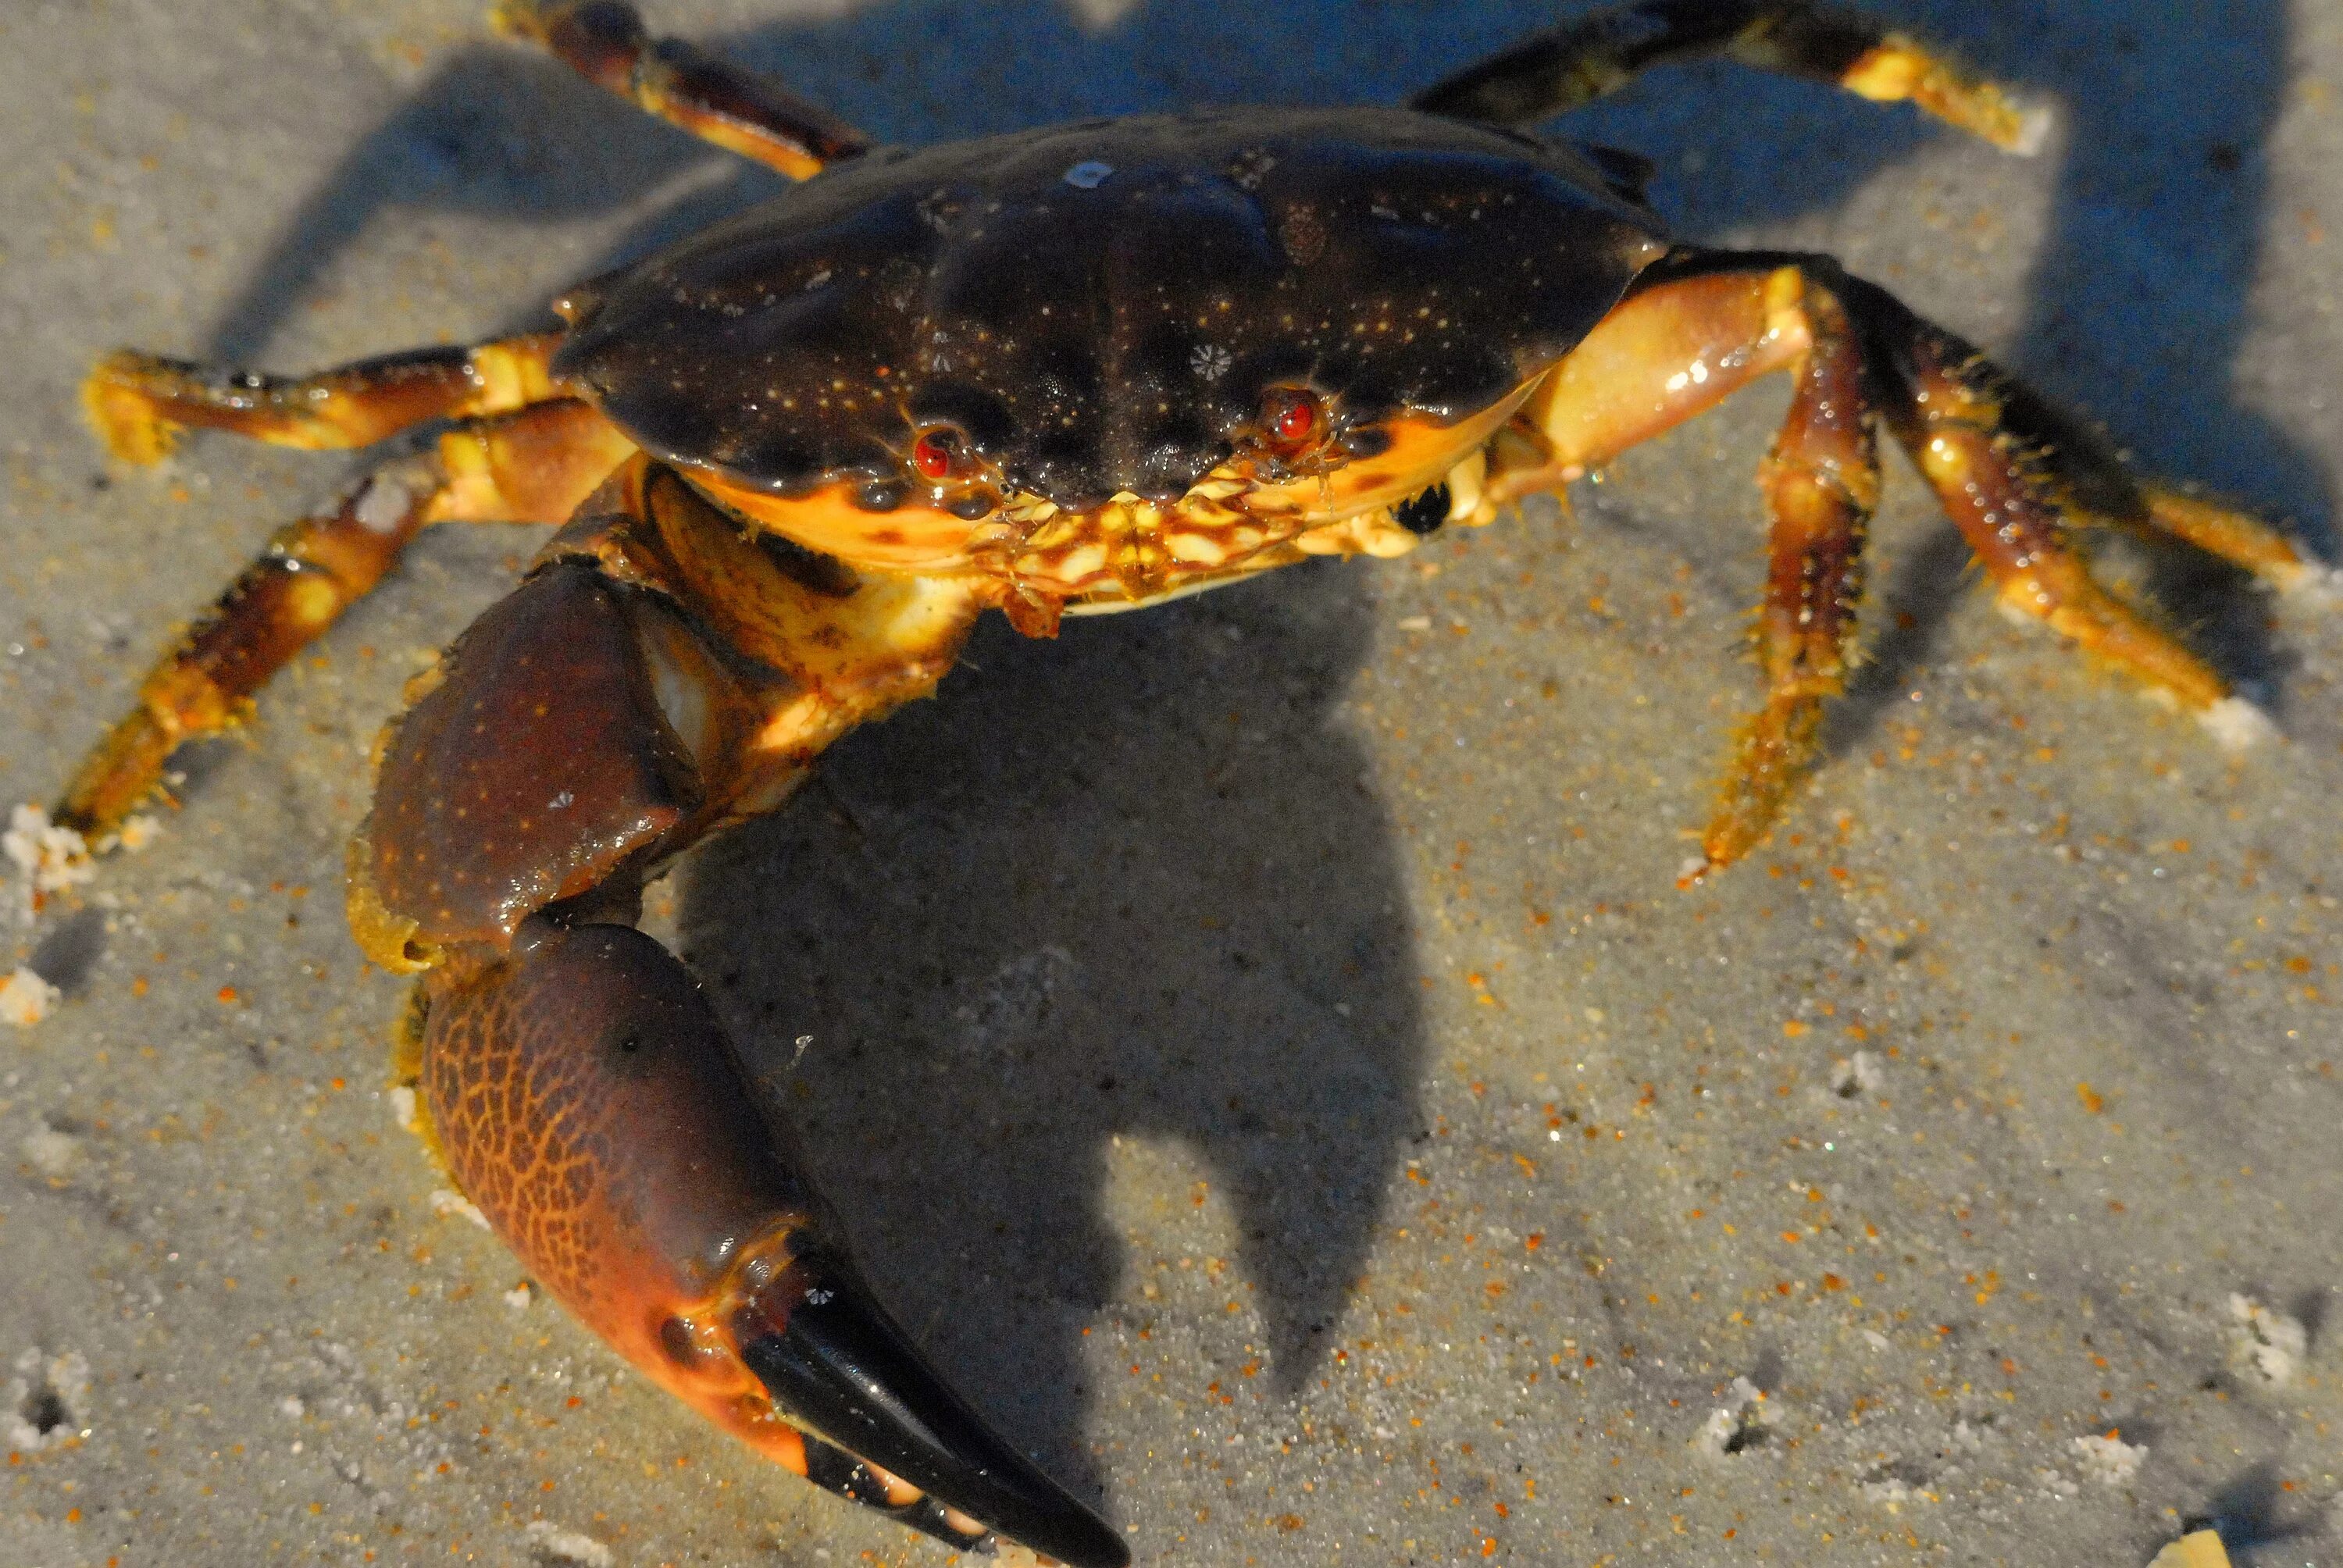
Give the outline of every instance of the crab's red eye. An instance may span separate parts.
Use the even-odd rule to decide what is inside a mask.
[[[1318,398],[1307,390],[1280,388],[1270,391],[1265,400],[1263,424],[1271,435],[1281,444],[1297,446],[1309,442],[1320,433],[1322,417]]]
[[[915,440],[911,454],[912,464],[921,476],[932,481],[940,482],[952,475],[960,456],[961,446],[958,432],[939,428],[924,432]]]

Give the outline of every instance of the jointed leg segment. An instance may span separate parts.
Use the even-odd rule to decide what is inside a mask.
[[[462,347],[422,349],[377,357],[303,377],[279,377],[175,360],[124,348],[103,358],[84,386],[84,407],[110,451],[126,461],[145,465],[163,457],[187,427],[220,428],[274,445],[307,449],[360,447],[430,419],[476,417],[506,413],[565,395],[548,373],[559,334],[536,334]]]
[[[1765,839],[1790,792],[1812,768],[1817,754],[1824,700],[1841,693],[1852,659],[1866,530],[1880,489],[1873,410],[1861,348],[1837,297],[1785,268],[1768,278],[1769,293],[1796,297],[1808,346],[1795,367],[1791,407],[1759,477],[1772,519],[1766,592],[1759,623],[1758,651],[1767,684],[1766,702],[1746,724],[1715,818],[1704,836],[1704,869],[1737,859]]]
[[[427,524],[449,521],[560,522],[633,447],[600,414],[583,403],[557,400],[501,417],[467,421],[443,435],[435,452],[394,460],[378,468],[333,507],[285,527],[202,618],[165,654],[141,685],[136,705],[86,757],[55,809],[55,819],[94,840],[111,831],[151,793],[171,752],[185,742],[219,732],[238,721],[264,683],[382,579],[408,541]]]
[[[868,138],[846,123],[754,74],[745,72],[676,39],[651,39],[634,8],[621,0],[503,0],[493,14],[494,24],[507,35],[538,43],[593,83],[695,136],[797,179],[808,178],[828,164],[860,154],[870,146]]]
[[[1614,92],[1648,67],[1719,55],[1760,70],[1831,83],[1875,102],[1909,100],[1926,112],[2008,150],[2033,152],[2046,122],[2020,113],[1995,85],[1968,75],[1913,41],[1857,14],[1807,0],[1634,0],[1613,5],[1529,40],[1418,94],[1413,106],[1432,113],[1510,125],[1527,126]]]
[[[1684,255],[1612,312],[1525,401],[1518,426],[1497,444],[1487,488],[1500,501],[1571,480],[1774,369],[1790,368],[1795,380],[1789,413],[1760,477],[1772,522],[1767,586],[1757,637],[1767,699],[1747,724],[1689,881],[1759,845],[1816,757],[1823,701],[1841,690],[1853,660],[1861,553],[1879,484],[1873,428],[1879,416],[1911,456],[2010,609],[2042,619],[2082,648],[2118,665],[2183,709],[2201,715],[2225,744],[2249,739],[2267,724],[2202,659],[2097,583],[2071,538],[2077,527],[2124,527],[2184,540],[2288,588],[2332,579],[2275,530],[2249,518],[2129,477],[2101,438],[2007,377],[1966,344],[1824,258]]]

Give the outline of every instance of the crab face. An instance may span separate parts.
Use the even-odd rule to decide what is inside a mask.
[[[556,365],[637,439],[739,517],[859,567],[927,574],[980,574],[1049,599],[1140,601],[1277,562],[1292,548],[1373,548],[1393,528],[1386,514],[1477,453],[1539,377],[1601,317],[1664,246],[1650,219],[1576,152],[1506,133],[1376,109],[1303,115],[1231,112],[1070,126],[855,163],[564,303],[575,327]]]

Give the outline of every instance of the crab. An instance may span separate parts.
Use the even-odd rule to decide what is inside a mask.
[[[1821,717],[1855,658],[1865,528],[1879,491],[1878,426],[1908,451],[2010,611],[2038,619],[2237,742],[2265,722],[2196,654],[2097,583],[2073,535],[2106,527],[2172,538],[2290,589],[2334,583],[2277,529],[2178,488],[2135,478],[2092,427],[2025,389],[1960,339],[1821,256],[1723,251],[1674,242],[1643,199],[1641,161],[1524,130],[1667,61],[1712,53],[1917,107],[2006,148],[2026,151],[2038,122],[1909,38],[1804,0],[1635,0],[1540,36],[1392,108],[1240,109],[1078,124],[915,151],[887,150],[773,85],[647,30],[618,0],[507,0],[496,23],[651,113],[803,182],[777,199],[557,298],[559,328],[280,378],[117,351],[89,377],[86,411],[117,457],[150,464],[192,426],[307,448],[364,447],[435,423],[436,440],[387,457],[334,504],[290,525],[161,659],[55,805],[55,829],[98,848],[120,837],[180,746],[245,720],[265,682],[385,577],[424,527],[487,519],[556,526],[521,581],[418,679],[377,748],[375,802],[349,852],[348,918],[369,959],[417,979],[394,1060],[432,1154],[538,1282],[649,1377],[786,1469],[962,1549],[1006,1539],[1081,1568],[1127,1563],[1125,1542],[960,1400],[862,1282],[775,1108],[763,1103],[684,964],[636,928],[647,879],[709,835],[781,806],[840,736],[936,689],[987,609],[1031,637],[1324,556],[1400,557],[1444,527],[1481,527],[1778,370],[1792,379],[1790,409],[1760,476],[1772,528],[1756,641],[1764,681],[1686,882],[1725,868],[1761,843],[1817,759]]]

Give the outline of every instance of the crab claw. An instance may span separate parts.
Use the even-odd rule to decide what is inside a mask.
[[[1079,1568],[1121,1568],[1130,1559],[1121,1540],[993,1432],[930,1369],[842,1259],[820,1271],[827,1282],[809,1288],[779,1329],[744,1339],[739,1352],[779,1408],[792,1419],[1016,1541]]]
[[[1080,1568],[1124,1568],[1129,1553],[1108,1527],[990,1429],[926,1363],[861,1281],[779,1125],[767,1119],[715,1015],[680,963],[654,940],[626,926],[560,923],[538,915],[523,920],[507,951],[456,956],[425,980],[418,1085],[429,1135],[459,1186],[546,1289],[653,1380],[788,1469],[965,1549],[997,1533]]]

